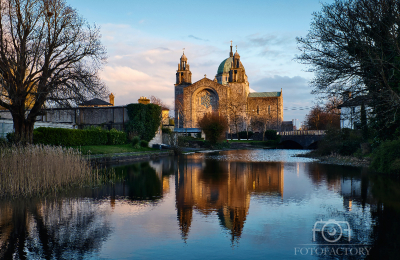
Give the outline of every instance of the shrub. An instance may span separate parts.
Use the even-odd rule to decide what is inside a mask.
[[[371,167],[377,171],[383,173],[391,173],[400,174],[400,139],[396,140],[389,140],[381,143],[381,145],[374,151],[372,156],[373,160],[372,159]]]
[[[0,137],[0,147],[6,145],[7,143],[7,139],[2,137]]]
[[[162,130],[163,135],[165,133],[166,134],[170,134],[172,132],[170,128],[163,127]]]
[[[242,131],[237,134],[239,134],[239,138],[242,139],[247,139],[247,131]],[[251,131],[248,132],[248,136],[249,140],[253,135],[253,132]]]
[[[9,143],[15,143],[15,133],[13,132],[8,133],[6,134],[6,138]]]
[[[140,139],[144,140],[149,141],[154,138],[157,130],[161,124],[161,108],[159,105],[151,104],[143,105],[145,104],[128,104],[127,107],[129,119],[128,123],[126,125],[126,129],[127,133],[134,133],[139,136]]]
[[[265,139],[268,140],[272,141],[276,141],[280,139],[280,137],[281,136],[277,135],[277,131],[275,130],[266,130],[265,133]]]
[[[131,142],[133,147],[135,148],[139,148],[139,146],[140,138],[138,136],[134,136],[136,137],[133,137]]]
[[[127,141],[127,135],[125,132],[116,130],[117,129],[112,129],[108,131],[107,132],[107,137],[108,141],[107,144],[112,145],[125,144]]]
[[[339,130],[337,129],[328,129],[324,138],[319,143],[317,151],[320,155],[329,155],[333,153],[343,155],[345,156],[354,154],[359,149],[363,139],[360,130],[344,129]]]
[[[141,140],[140,142],[140,146],[143,147],[148,147],[149,144],[150,143],[144,140]]]
[[[225,134],[228,128],[228,124],[227,120],[225,116],[222,116],[217,113],[208,113],[204,115],[204,116],[198,123],[201,129],[205,132],[206,136],[206,140],[210,141],[211,144],[215,144],[219,141],[221,141],[225,139]]]

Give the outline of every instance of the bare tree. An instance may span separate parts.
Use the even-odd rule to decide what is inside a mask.
[[[265,139],[265,134],[266,130],[270,129],[272,120],[272,114],[270,113],[264,112],[266,113],[260,113],[259,115],[252,117],[251,121],[251,125],[253,129],[257,129],[262,131],[263,135],[263,142]]]
[[[150,102],[154,104],[156,104],[162,107],[163,108],[170,109],[170,106],[165,104],[161,99],[153,95],[150,98]]]
[[[398,115],[400,108],[400,89],[398,88],[400,80],[400,51],[399,42],[400,36],[399,32],[400,20],[400,2],[396,0],[337,0],[331,4],[324,4],[321,11],[313,14],[314,16],[310,31],[306,37],[297,39],[302,54],[297,59],[302,63],[310,65],[310,71],[315,72],[315,78],[311,83],[314,89],[314,93],[324,96],[338,96],[347,91],[351,92],[356,96],[368,94],[373,101],[369,104],[373,109],[375,124],[379,129],[377,135],[393,135],[400,124],[400,119]]]
[[[244,120],[244,114],[246,110],[246,102],[243,97],[242,95],[237,95],[230,93],[229,97],[222,102],[220,104],[220,110],[224,112],[227,116],[228,117],[229,129],[231,133],[231,140],[232,138],[232,134],[231,130],[232,126],[233,126],[237,135],[239,140],[240,140],[239,133],[239,129],[242,124],[243,124]]]
[[[0,94],[0,105],[11,112],[13,118],[16,140],[21,141],[32,142],[34,122],[44,106],[69,106],[96,96],[105,97],[109,92],[96,74],[106,60],[106,52],[100,41],[99,28],[90,25],[72,8],[63,0],[1,0],[0,7],[0,71],[2,84]],[[29,103],[27,106],[27,99],[31,99]]]
[[[180,128],[185,128],[185,125],[190,122],[186,119],[186,112],[187,112],[185,108],[183,98],[183,94],[180,94],[176,96],[175,101],[175,127]]]

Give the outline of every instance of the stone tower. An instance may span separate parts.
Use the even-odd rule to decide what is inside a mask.
[[[191,73],[189,64],[187,62],[187,58],[184,52],[180,59],[180,63],[178,65],[178,69],[176,75],[176,83],[177,85],[182,84],[191,84],[191,79],[192,73]]]
[[[184,92],[184,88],[192,84],[192,79],[191,81],[192,74],[190,70],[190,66],[189,66],[187,58],[183,51],[183,54],[180,59],[180,63],[178,65],[178,69],[176,74],[175,95],[175,127],[179,128],[184,126],[185,120],[185,114],[186,108],[184,102],[184,98],[183,94]]]

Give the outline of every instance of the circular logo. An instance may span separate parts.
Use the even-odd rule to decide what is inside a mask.
[[[321,230],[323,238],[328,242],[329,242],[333,243],[339,241],[342,236],[342,229],[339,223],[333,222],[327,222],[322,228]]]

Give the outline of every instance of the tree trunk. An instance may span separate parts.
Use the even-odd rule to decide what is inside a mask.
[[[238,131],[238,127],[236,123],[236,127],[237,139],[240,140],[239,132]]]
[[[33,143],[33,138],[34,120],[25,119],[25,118],[18,115],[13,115],[13,119],[15,135],[14,140],[16,143],[20,143],[24,144],[29,143]]]

